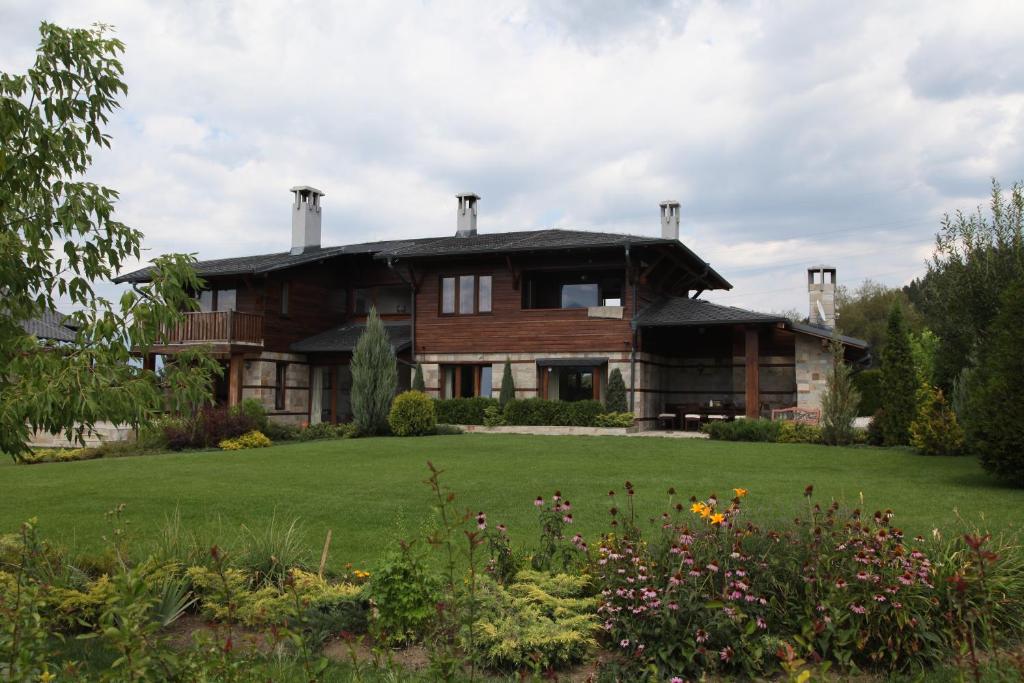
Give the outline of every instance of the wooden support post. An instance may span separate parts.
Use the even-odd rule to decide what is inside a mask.
[[[745,401],[746,408],[745,412],[747,419],[758,419],[760,411],[759,370],[759,340],[758,335],[759,331],[756,326],[751,326],[745,329],[745,376],[746,380]]]
[[[242,354],[231,354],[229,361],[228,374],[229,387],[228,388],[228,402],[229,406],[233,406],[237,404],[241,401],[242,392],[244,360]]]

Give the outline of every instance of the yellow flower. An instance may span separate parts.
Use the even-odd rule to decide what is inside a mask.
[[[743,488],[734,488],[733,490],[738,498],[741,498],[747,495],[748,491],[747,489]]]
[[[704,506],[700,512],[700,516],[705,519],[706,519],[712,515],[712,510],[710,507]]]
[[[691,505],[691,512],[696,513],[702,513],[702,511],[706,509],[707,506],[701,502],[696,502]]]
[[[55,675],[51,673],[44,666],[44,671],[40,674],[39,679],[42,683],[48,683],[56,679]]]
[[[724,514],[718,513],[710,516],[710,522],[713,524],[721,524],[725,518]]]

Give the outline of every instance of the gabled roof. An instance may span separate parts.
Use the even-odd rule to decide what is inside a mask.
[[[58,312],[49,311],[44,313],[38,317],[33,319],[22,321],[21,325],[27,334],[33,335],[40,339],[69,342],[74,341],[76,336],[75,327],[68,323],[66,316]]]
[[[799,334],[805,334],[824,339],[832,339],[835,330],[828,327],[792,321],[780,314],[764,313],[711,303],[707,301],[685,297],[666,297],[654,302],[638,312],[635,322],[638,327],[672,327],[725,325],[746,324],[782,324],[788,329]],[[838,338],[844,345],[860,349],[866,349],[869,343],[864,340],[840,334]]]
[[[360,337],[367,327],[364,323],[350,323],[326,331],[294,343],[290,347],[291,351],[299,353],[334,352],[349,352],[353,351]],[[385,322],[384,326],[392,345],[396,353],[408,348],[411,343],[411,325],[406,322]]]
[[[731,284],[678,240],[611,233],[555,229],[480,234],[466,237],[440,237],[360,243],[351,245],[317,248],[298,254],[287,252],[203,261],[198,262],[195,267],[199,277],[242,275],[265,273],[345,255],[369,254],[380,260],[420,259],[459,256],[505,254],[535,251],[561,251],[577,249],[624,247],[628,245],[645,246],[661,246],[676,251],[680,260],[702,280],[701,286],[706,289],[731,289]],[[152,268],[144,268],[115,278],[116,283],[149,281]]]

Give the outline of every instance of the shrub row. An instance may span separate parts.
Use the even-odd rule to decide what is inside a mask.
[[[702,425],[702,431],[714,440],[754,442],[787,443],[822,443],[821,427],[815,425],[786,421],[757,420],[716,421]]]
[[[572,402],[534,398],[509,400],[503,411],[496,399],[479,397],[435,400],[437,422],[447,424],[533,426],[579,426],[602,427],[630,427],[633,423],[633,414],[628,412],[607,412],[602,402],[591,400]]]

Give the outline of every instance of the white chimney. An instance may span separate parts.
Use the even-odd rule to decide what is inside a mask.
[[[808,278],[809,306],[810,304],[809,320],[811,324],[833,328],[835,324],[835,305],[836,271],[834,267],[821,265],[807,268]]]
[[[663,239],[679,240],[680,213],[680,203],[675,200],[666,200],[660,203],[661,211],[661,234]]]
[[[480,197],[474,193],[461,193],[456,195],[458,201],[457,224],[457,237],[469,237],[476,236],[477,232],[477,203]]]
[[[320,198],[325,195],[322,191],[308,186],[295,186],[290,189],[294,196],[292,207],[292,239],[291,254],[300,254],[308,250],[319,249],[321,245],[321,211]]]

